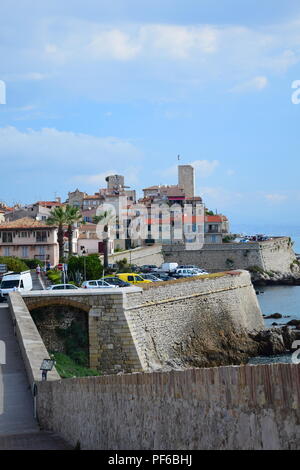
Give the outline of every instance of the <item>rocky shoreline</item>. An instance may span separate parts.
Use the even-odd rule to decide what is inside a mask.
[[[259,272],[250,272],[252,282],[254,286],[280,285],[300,285],[300,272],[268,272],[263,271]]]

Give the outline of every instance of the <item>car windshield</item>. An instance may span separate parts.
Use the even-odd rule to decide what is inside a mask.
[[[19,286],[19,280],[3,280],[1,284],[1,289],[7,289],[17,287]]]

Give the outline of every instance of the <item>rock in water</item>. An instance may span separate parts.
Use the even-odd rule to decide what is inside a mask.
[[[278,313],[273,313],[275,314],[272,314],[268,316],[264,317],[267,319],[278,319],[283,317],[282,314]]]

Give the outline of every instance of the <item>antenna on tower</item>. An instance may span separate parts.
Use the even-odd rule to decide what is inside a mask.
[[[179,153],[177,157],[178,161],[180,160],[180,156]]]

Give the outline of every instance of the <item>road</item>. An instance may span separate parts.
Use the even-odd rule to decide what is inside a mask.
[[[31,391],[31,385],[28,381],[23,361],[17,340],[15,335],[11,317],[7,303],[0,303],[0,341],[4,342],[5,348],[5,358],[0,353],[0,450],[16,450],[20,449],[41,450],[53,450],[70,449],[70,447],[58,436],[53,433],[40,431],[38,424],[33,415],[33,399]],[[34,289],[40,290],[41,286],[38,279],[33,276]]]

